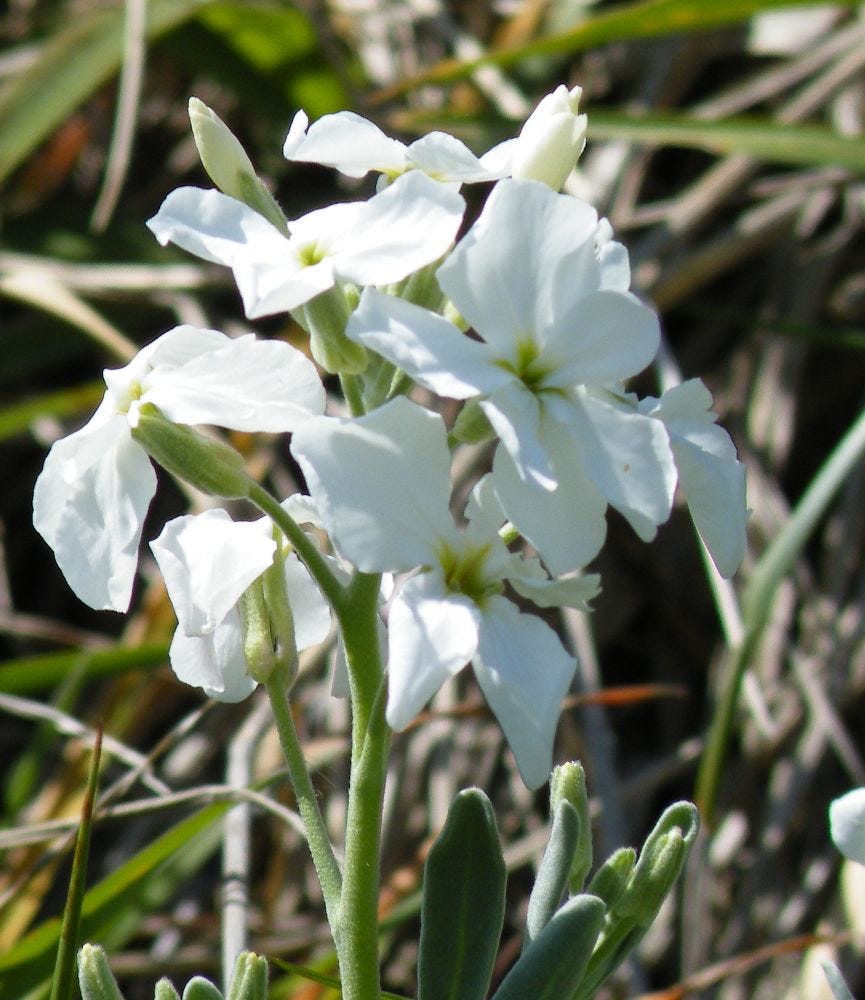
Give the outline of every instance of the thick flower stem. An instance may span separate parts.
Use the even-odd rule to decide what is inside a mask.
[[[380,884],[380,845],[381,817],[390,732],[385,720],[385,686],[378,636],[377,604],[380,577],[356,573],[349,588],[346,605],[340,616],[352,695],[352,757],[346,829],[344,880],[336,936],[341,975],[342,995],[345,1000],[380,1000],[380,987],[378,944],[378,904]]]
[[[310,851],[322,889],[328,920],[333,929],[336,923],[342,886],[342,876],[332,848],[292,717],[288,696],[290,674],[285,664],[280,663],[273,671],[266,685],[282,750],[287,764],[300,815],[304,822]]]

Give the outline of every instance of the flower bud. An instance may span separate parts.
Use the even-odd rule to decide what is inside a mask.
[[[348,375],[362,374],[368,366],[369,360],[365,347],[347,338],[345,331],[351,311],[351,305],[344,290],[337,286],[318,295],[294,311],[293,315],[309,334],[311,352],[316,362],[327,372]]]
[[[111,971],[104,950],[98,945],[84,944],[78,954],[78,976],[82,1000],[124,1000]]]
[[[550,781],[550,808],[553,813],[559,801],[565,800],[570,802],[577,811],[579,822],[579,836],[572,858],[569,876],[569,890],[572,895],[578,893],[582,890],[586,877],[592,865],[592,852],[591,822],[586,784],[585,772],[580,762],[568,762],[554,768]]]
[[[154,1000],[181,1000],[180,996],[169,979],[165,978],[161,978],[156,984],[154,992]]]
[[[241,596],[238,605],[242,626],[243,651],[249,675],[259,683],[267,683],[276,664],[276,660],[268,610],[265,600],[262,582],[260,577],[253,582]]]
[[[129,411],[132,438],[143,447],[154,460],[172,474],[205,493],[229,499],[246,497],[249,493],[250,481],[241,455],[226,443],[207,437],[187,426],[171,422],[152,404],[146,403]]]
[[[587,889],[587,893],[601,898],[609,909],[614,907],[623,894],[632,875],[636,862],[636,851],[632,848],[626,847],[617,849],[598,870],[593,877]]]
[[[251,952],[243,952],[238,957],[236,961],[227,1000],[267,1000],[268,993],[267,984],[267,973],[268,967],[266,959]]]
[[[561,84],[555,91],[544,97],[525,123],[516,142],[511,171],[514,178],[541,181],[557,192],[561,189],[584,149],[587,118],[585,114],[577,114],[582,91],[578,86],[569,91]]]
[[[199,99],[192,97],[189,102],[189,115],[194,138],[202,164],[213,182],[220,191],[242,202],[263,216],[284,233],[287,228],[286,220],[278,205],[257,175],[249,158],[239,141],[221,119]]]
[[[223,1000],[223,995],[212,982],[202,976],[197,976],[190,980],[185,988],[182,996],[182,1000]]]

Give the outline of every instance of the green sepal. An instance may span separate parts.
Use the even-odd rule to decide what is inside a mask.
[[[637,853],[632,847],[618,848],[603,865],[597,871],[588,885],[587,892],[602,899],[608,908],[613,908],[624,892],[632,875],[636,863]]]
[[[444,308],[446,300],[436,277],[436,273],[442,262],[442,257],[414,272],[402,281],[395,284],[388,289],[389,293],[399,298],[438,313]]]
[[[453,426],[451,433],[452,438],[460,442],[469,444],[480,443],[491,439],[495,436],[495,432],[480,404],[479,399],[475,398],[466,402],[459,412]]]
[[[101,946],[87,943],[83,945],[78,953],[78,977],[82,1000],[124,1000],[110,968],[106,955]]]
[[[182,1000],[224,1000],[223,995],[211,981],[201,976],[196,976],[187,983],[182,995]]]
[[[558,802],[564,800],[569,801],[576,810],[579,818],[579,837],[572,857],[569,878],[569,890],[572,896],[582,891],[587,876],[592,867],[593,855],[590,811],[585,772],[580,762],[568,762],[554,768],[550,781],[550,807],[553,812]]]
[[[572,857],[578,841],[580,830],[580,818],[574,806],[568,800],[560,800],[556,808],[552,819],[550,835],[529,899],[523,948],[528,948],[541,932],[560,906],[567,886]]]
[[[251,952],[242,952],[236,959],[227,1000],[267,1000],[268,992],[268,964],[266,959]]]
[[[678,802],[666,809],[645,842],[625,891],[614,907],[616,915],[629,916],[644,927],[648,927],[655,918],[663,901],[678,878],[699,829],[699,817],[696,807],[691,802]]]
[[[506,871],[492,806],[480,788],[462,790],[451,804],[445,825],[432,847],[425,864],[418,966],[418,1000],[482,1000],[487,996],[504,918]]]
[[[242,202],[264,217],[283,233],[287,234],[287,222],[280,208],[257,174],[242,145],[219,116],[197,98],[191,97],[189,103],[189,116],[195,142],[203,166],[213,182],[220,191]]]
[[[573,996],[580,984],[593,949],[604,923],[605,907],[601,900],[586,893],[572,898],[559,909],[509,972],[494,995],[493,1000],[564,1000]]]
[[[242,594],[237,605],[241,621],[243,654],[250,677],[259,683],[267,683],[276,664],[276,659],[269,615],[264,593],[263,580],[259,576]]]
[[[181,1000],[180,994],[176,990],[171,981],[166,978],[162,978],[156,984],[154,994],[154,1000]]]
[[[207,494],[229,499],[244,498],[249,495],[250,480],[246,471],[243,458],[234,448],[224,442],[205,436],[188,426],[171,422],[151,403],[140,405],[136,423],[131,432],[133,437],[157,463],[175,476]]]

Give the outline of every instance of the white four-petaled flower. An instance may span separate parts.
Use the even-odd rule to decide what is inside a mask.
[[[443,683],[471,660],[479,683],[508,740],[524,780],[532,788],[548,779],[556,721],[575,668],[575,660],[565,651],[553,630],[537,616],[523,613],[502,594],[506,578],[539,604],[568,602],[582,607],[597,590],[595,577],[555,582],[509,552],[496,531],[503,517],[495,504],[485,503],[482,487],[468,508],[469,522],[464,532],[456,529],[449,513],[450,460],[442,418],[399,397],[377,411],[356,420],[322,417],[306,423],[293,437],[292,450],[302,468],[324,524],[339,552],[363,572],[421,570],[404,581],[391,605],[388,622],[388,723],[402,730]]]
[[[185,683],[202,688],[209,697],[228,702],[243,700],[257,684],[248,673],[243,648],[242,624],[237,604],[245,590],[272,565],[277,546],[268,517],[252,522],[234,522],[223,509],[212,509],[197,515],[188,515],[168,521],[159,537],[150,543],[177,615],[178,626],[170,647],[170,661],[175,674]],[[283,542],[286,591],[294,625],[294,641],[298,652],[327,638],[331,622],[329,608],[308,573],[289,546]],[[308,498],[295,495],[282,505],[299,522],[317,520],[309,508]]]
[[[324,412],[325,393],[314,366],[303,354],[283,342],[258,340],[251,335],[233,339],[213,330],[177,326],[140,351],[125,368],[104,371],[107,392],[90,421],[76,432],[53,443],[34,491],[34,525],[54,551],[57,562],[74,592],[85,603],[97,609],[126,610],[130,600],[144,518],[156,488],[156,477],[148,455],[131,435],[141,404],[152,403],[172,422],[184,424],[212,424],[243,431],[283,432],[293,430],[310,417]]]
[[[494,464],[495,487],[509,518],[541,554],[552,572],[559,575],[584,565],[600,551],[605,535],[605,511],[608,503],[618,509],[646,541],[669,514],[677,475],[666,431],[661,423],[619,403],[618,383],[642,370],[654,358],[660,338],[657,316],[628,291],[628,262],[591,206],[536,182],[505,180],[494,188],[479,219],[436,273],[440,286],[481,340],[469,339],[444,318],[414,305],[367,289],[347,328],[347,335],[389,359],[421,384],[440,395],[460,399],[482,396],[481,406],[501,441]]]
[[[453,245],[465,206],[460,194],[434,181],[421,172],[412,171],[367,201],[333,204],[288,223],[287,235],[245,204],[218,191],[187,187],[172,191],[148,225],[162,245],[171,242],[201,258],[231,267],[249,319],[293,310],[340,283],[382,285],[397,282],[441,257]]]

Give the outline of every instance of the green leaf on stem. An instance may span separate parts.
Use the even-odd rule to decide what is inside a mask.
[[[504,917],[506,870],[492,806],[482,790],[474,788],[461,791],[452,802],[445,825],[430,852],[425,866],[418,971],[418,1000],[483,1000],[489,987]]]
[[[605,907],[601,900],[586,893],[574,897],[561,907],[511,969],[494,995],[493,1000],[556,1000],[571,997],[579,986],[596,942],[604,923]]]
[[[561,904],[568,882],[572,859],[580,837],[580,818],[576,809],[567,799],[558,801],[553,817],[550,835],[529,899],[524,940],[524,950],[530,946],[553,916]]]

